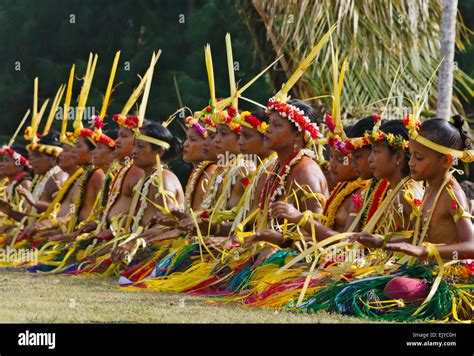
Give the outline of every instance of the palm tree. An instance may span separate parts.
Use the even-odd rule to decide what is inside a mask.
[[[422,90],[440,61],[441,7],[438,0],[393,0],[383,1],[361,0],[236,0],[246,24],[253,36],[257,50],[265,62],[269,62],[280,54],[285,54],[285,58],[270,77],[275,90],[279,87],[332,23],[340,22],[332,37],[334,47],[338,49],[340,57],[348,56],[349,64],[344,85],[343,102],[344,117],[357,117],[378,111],[385,104],[381,100],[387,97],[399,66],[404,69],[395,91],[397,97],[407,97],[414,99]],[[330,46],[326,45],[304,77],[293,89],[293,95],[300,98],[308,98],[333,92],[330,66],[331,56]],[[459,69],[454,72],[454,89],[453,104],[456,111],[463,113],[460,97],[469,100],[474,94],[474,80]],[[468,42],[470,32],[459,18],[456,36],[456,46],[461,51],[465,49],[464,44]],[[435,79],[426,109],[433,115],[438,93]],[[330,99],[313,100],[313,105],[324,111],[331,106]],[[407,101],[398,101],[393,107],[410,106]]]
[[[438,90],[437,117],[439,117],[447,120],[451,117],[452,97],[452,89],[454,66],[454,56],[455,48],[456,26],[457,0],[443,0],[442,18],[442,22],[440,52],[443,62],[440,68],[439,77]]]

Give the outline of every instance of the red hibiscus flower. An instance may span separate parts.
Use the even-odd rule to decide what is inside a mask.
[[[235,108],[232,106],[231,105],[228,109],[228,115],[231,117],[235,117],[237,115],[237,111],[236,108]]]
[[[454,210],[456,210],[458,207],[457,202],[454,200],[452,200],[451,204],[451,208]]]
[[[326,115],[326,122],[328,129],[332,132],[334,132],[336,125],[334,121],[334,120],[331,115],[327,114]]]
[[[352,197],[352,202],[356,210],[359,211],[362,205],[363,201],[361,195],[357,194],[352,194],[351,199]]]

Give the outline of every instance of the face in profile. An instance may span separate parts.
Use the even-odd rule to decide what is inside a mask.
[[[264,136],[264,144],[267,149],[274,150],[278,150],[278,149],[289,145],[293,145],[297,132],[294,128],[294,124],[282,117],[276,112],[272,112],[269,119],[269,125]]]
[[[103,166],[110,165],[115,159],[114,148],[109,147],[108,145],[100,142],[98,142],[96,147],[93,152],[93,164],[97,166]]]
[[[362,147],[364,148],[355,149],[352,153],[352,158],[351,162],[355,172],[361,179],[366,180],[373,178],[373,173],[369,166],[368,159],[371,153],[371,147]]]
[[[350,181],[356,179],[357,175],[354,170],[351,164],[351,159],[347,156],[345,156],[338,151],[332,147],[330,149],[330,155],[329,159],[330,165],[330,171],[332,179],[336,182]]]
[[[89,143],[85,141],[89,139],[88,138],[81,136],[77,138],[76,144],[73,150],[73,156],[77,164],[81,166],[90,164],[92,159],[92,148],[91,148]]]
[[[436,176],[443,164],[447,163],[442,161],[445,156],[420,144],[416,141],[410,140],[409,145],[410,154],[411,152],[409,163],[410,173],[410,177],[415,180],[420,181],[427,180],[435,176]]]
[[[198,163],[204,160],[204,151],[205,139],[192,128],[188,128],[187,133],[187,138],[183,145],[183,160],[190,163]]]
[[[260,133],[255,129],[243,126],[242,126],[238,140],[240,152],[244,154],[255,154],[260,155],[264,154],[267,150],[265,146],[263,140],[263,134]]]
[[[152,144],[135,138],[132,154],[134,164],[140,168],[145,168],[156,164],[156,154],[160,153],[159,149],[154,150]],[[146,135],[148,133],[141,131],[142,134]]]
[[[397,169],[400,169],[400,165],[397,165],[397,154],[390,151],[388,147],[383,144],[379,143],[374,143],[372,146],[372,150],[368,160],[369,166],[373,172],[374,176],[378,179],[387,179],[395,173]]]
[[[62,149],[63,147],[63,150],[58,159],[58,164],[61,169],[65,171],[66,171],[76,166],[76,163],[75,158],[73,154],[73,147],[67,144],[63,144]]]
[[[129,129],[124,127],[120,127],[116,141],[115,152],[115,157],[120,160],[122,160],[126,157],[131,157],[134,146],[134,136],[133,131]]]

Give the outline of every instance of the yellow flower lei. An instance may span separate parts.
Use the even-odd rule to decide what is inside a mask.
[[[184,206],[186,211],[190,211],[189,210],[192,206],[192,202],[196,188],[196,184],[200,179],[205,170],[214,162],[211,161],[202,161],[192,172],[189,178],[185,188],[185,202]]]
[[[339,208],[345,199],[356,190],[360,188],[364,187],[368,184],[368,180],[362,180],[360,177],[355,180],[350,182],[345,182],[336,187],[333,191],[335,195],[332,200],[330,198],[327,200],[329,204],[325,208],[325,216],[326,218],[324,224],[327,227],[331,228],[334,224],[337,212],[338,212]]]

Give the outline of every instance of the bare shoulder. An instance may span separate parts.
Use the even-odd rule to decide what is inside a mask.
[[[97,184],[101,184],[104,182],[105,178],[105,174],[102,169],[96,169],[93,173],[90,179],[91,184],[95,185]]]
[[[294,181],[301,185],[306,185],[318,188],[316,191],[325,192],[327,189],[327,182],[325,177],[320,167],[314,160],[309,157],[304,156],[301,160],[292,170],[289,177],[289,181]]]
[[[21,186],[27,189],[29,189],[32,184],[31,180],[27,179],[23,179],[20,183]]]
[[[163,169],[162,171],[163,175],[163,182],[166,188],[168,185],[172,187],[176,187],[177,185],[181,186],[181,184],[177,176],[171,171],[167,169]]]
[[[133,186],[137,184],[140,179],[144,176],[144,173],[142,169],[134,165],[132,165],[126,174],[126,176],[124,179],[124,183]]]
[[[448,185],[453,191],[457,201],[461,206],[464,210],[469,211],[469,207],[468,200],[464,191],[458,182],[453,178],[448,183]],[[453,199],[446,188],[440,197],[444,206],[451,207],[454,203]],[[453,210],[455,214],[455,209],[450,209]]]

